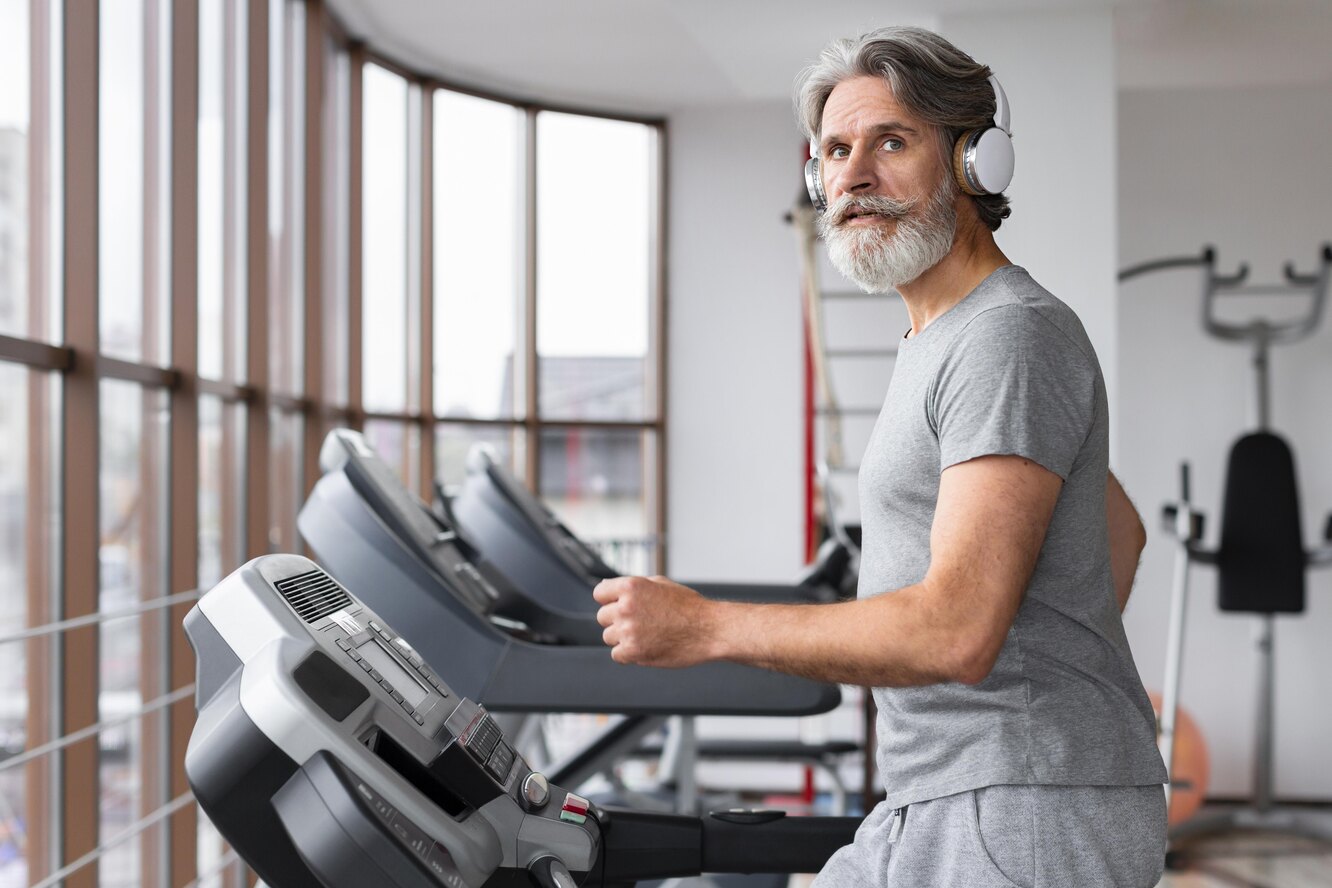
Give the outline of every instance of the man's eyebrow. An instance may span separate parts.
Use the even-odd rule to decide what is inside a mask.
[[[876,136],[891,132],[912,136],[918,136],[920,132],[916,128],[899,121],[888,121],[871,126],[866,133],[870,136]],[[842,143],[848,141],[848,137],[838,133],[830,133],[822,137],[819,145],[824,146],[835,143]]]

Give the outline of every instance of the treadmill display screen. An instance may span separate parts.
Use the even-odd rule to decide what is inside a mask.
[[[427,698],[429,692],[413,678],[382,645],[374,640],[359,647],[357,652],[385,678],[414,708]]]

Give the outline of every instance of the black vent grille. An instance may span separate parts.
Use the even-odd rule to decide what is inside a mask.
[[[351,599],[343,589],[324,571],[317,569],[277,581],[274,585],[300,617],[307,623],[313,623],[325,616],[351,604]]]

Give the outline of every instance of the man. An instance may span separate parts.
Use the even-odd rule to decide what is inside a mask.
[[[829,206],[819,222],[833,262],[869,292],[899,291],[910,317],[883,408],[862,462],[860,488],[864,542],[858,601],[818,606],[753,605],[708,600],[662,577],[609,579],[595,589],[604,636],[618,662],[673,667],[726,659],[829,681],[871,686],[880,711],[878,761],[888,798],[867,817],[854,842],[834,855],[815,884],[823,888],[855,886],[1152,886],[1160,876],[1165,851],[1164,769],[1154,742],[1154,716],[1136,671],[1120,619],[1145,538],[1140,519],[1108,469],[1108,418],[1104,383],[1095,354],[1076,315],[1000,252],[992,236],[1010,210],[1003,194],[967,194],[953,169],[954,144],[965,131],[992,126],[1001,93],[984,67],[933,33],[917,29],[888,29],[832,44],[800,79],[796,106],[818,156]]]

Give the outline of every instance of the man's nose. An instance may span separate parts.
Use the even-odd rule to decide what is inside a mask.
[[[838,194],[859,194],[873,192],[878,184],[877,172],[870,152],[853,151],[844,164],[838,178],[836,190]]]

